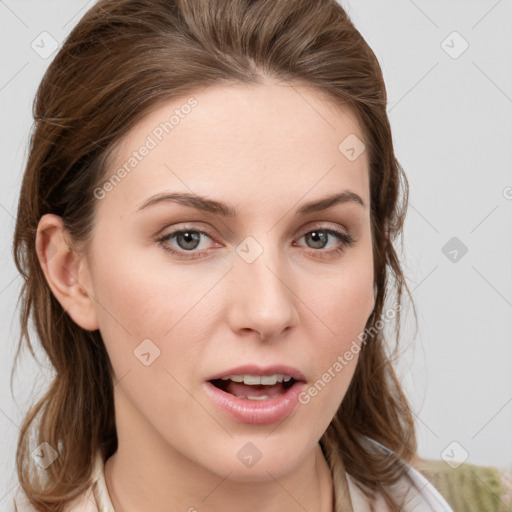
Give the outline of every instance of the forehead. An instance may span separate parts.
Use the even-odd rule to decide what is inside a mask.
[[[179,191],[232,200],[232,204],[245,204],[257,208],[274,201],[295,204],[303,197],[310,199],[336,191],[349,190],[359,195],[369,204],[368,158],[364,147],[362,130],[353,112],[338,106],[322,92],[309,87],[279,83],[261,85],[216,85],[162,103],[137,123],[119,143],[102,185],[107,181],[113,182],[100,207],[105,208],[114,207],[133,214],[148,196],[165,191]]]

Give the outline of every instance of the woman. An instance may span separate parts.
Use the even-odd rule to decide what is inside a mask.
[[[335,0],[235,1],[107,0],[98,2],[76,26],[50,66],[38,90],[35,107],[36,124],[20,197],[14,245],[16,262],[25,279],[22,306],[23,339],[30,345],[28,322],[31,317],[56,373],[47,394],[31,409],[22,426],[17,455],[18,474],[28,510],[280,511],[451,510],[430,484],[411,467],[417,452],[412,414],[388,357],[382,330],[394,318],[398,324],[404,278],[392,243],[403,227],[408,184],[395,157],[386,109],[386,93],[378,61]],[[390,276],[395,282],[396,302],[388,304]],[[30,429],[36,429],[37,444],[27,442]],[[400,204],[400,177],[406,190]]]

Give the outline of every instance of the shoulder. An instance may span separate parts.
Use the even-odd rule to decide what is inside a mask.
[[[407,470],[408,482],[403,481],[403,485],[409,489],[407,490],[408,504],[406,510],[421,512],[425,511],[446,512],[453,512],[452,509],[434,486],[416,469],[409,465],[405,464]]]
[[[109,497],[105,482],[104,471],[104,461],[99,451],[95,457],[95,461],[92,476],[92,481],[89,487],[72,501],[67,504],[63,512],[115,512]],[[36,508],[31,505],[25,493],[19,488],[14,499],[17,512],[39,512]]]
[[[454,512],[433,485],[428,482],[419,472],[410,466],[406,465],[407,473],[390,491],[394,498],[398,501],[403,503],[403,512]],[[347,474],[347,482],[354,511],[361,512],[369,512],[376,510],[389,512],[389,509],[381,495],[378,495],[371,501],[358,486],[356,481],[351,475]]]
[[[452,503],[462,504],[466,512],[477,512],[482,510],[495,511],[512,511],[512,473],[506,469],[492,466],[477,465],[465,462],[454,467],[448,465],[443,460],[429,459],[420,459],[415,466],[441,493],[448,500]]]
[[[388,491],[397,502],[401,504],[401,510],[404,512],[454,512],[435,487],[417,470],[405,462],[401,461],[405,471],[401,479],[388,490]],[[379,494],[371,501],[358,485],[356,479],[347,473],[347,482],[354,511],[361,512],[369,512],[376,510],[389,512],[389,508],[386,504],[382,495]],[[376,449],[389,453],[393,453],[389,449],[377,442],[369,439]]]
[[[93,484],[87,490],[82,493],[65,507],[64,512],[97,512],[99,511],[93,491]],[[29,501],[26,495],[23,491],[19,490],[14,499],[15,507],[16,512],[40,512]]]

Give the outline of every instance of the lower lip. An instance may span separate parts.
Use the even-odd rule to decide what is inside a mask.
[[[278,422],[284,420],[295,408],[299,403],[298,399],[301,392],[306,386],[306,382],[297,382],[280,396],[265,400],[253,400],[240,398],[223,391],[215,386],[210,382],[205,382],[205,388],[206,392],[216,405],[237,421],[249,424],[269,424]]]

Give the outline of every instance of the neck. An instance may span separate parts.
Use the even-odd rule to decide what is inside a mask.
[[[151,510],[155,512],[201,512],[206,509],[210,512],[224,512],[228,510],[236,510],[240,512],[252,512],[256,510],[263,512],[296,512],[298,508],[318,512],[333,512],[333,494],[331,473],[319,446],[294,472],[279,479],[272,478],[263,482],[243,482],[230,480],[228,476],[223,478],[193,464],[176,458],[168,458],[164,460],[156,454],[131,447],[124,451],[120,445],[118,451],[107,460],[105,466],[105,476],[109,494],[116,512],[133,512],[143,510]]]
[[[299,509],[317,512],[333,512],[333,493],[332,476],[319,444],[290,472],[277,478],[270,475],[263,481],[240,481],[229,479],[229,475],[219,475],[196,463],[165,443],[159,435],[144,428],[135,428],[136,422],[117,422],[118,450],[105,462],[105,478],[109,495],[116,512],[134,512],[144,510],[156,512],[224,512],[231,509],[240,512],[295,512]]]

